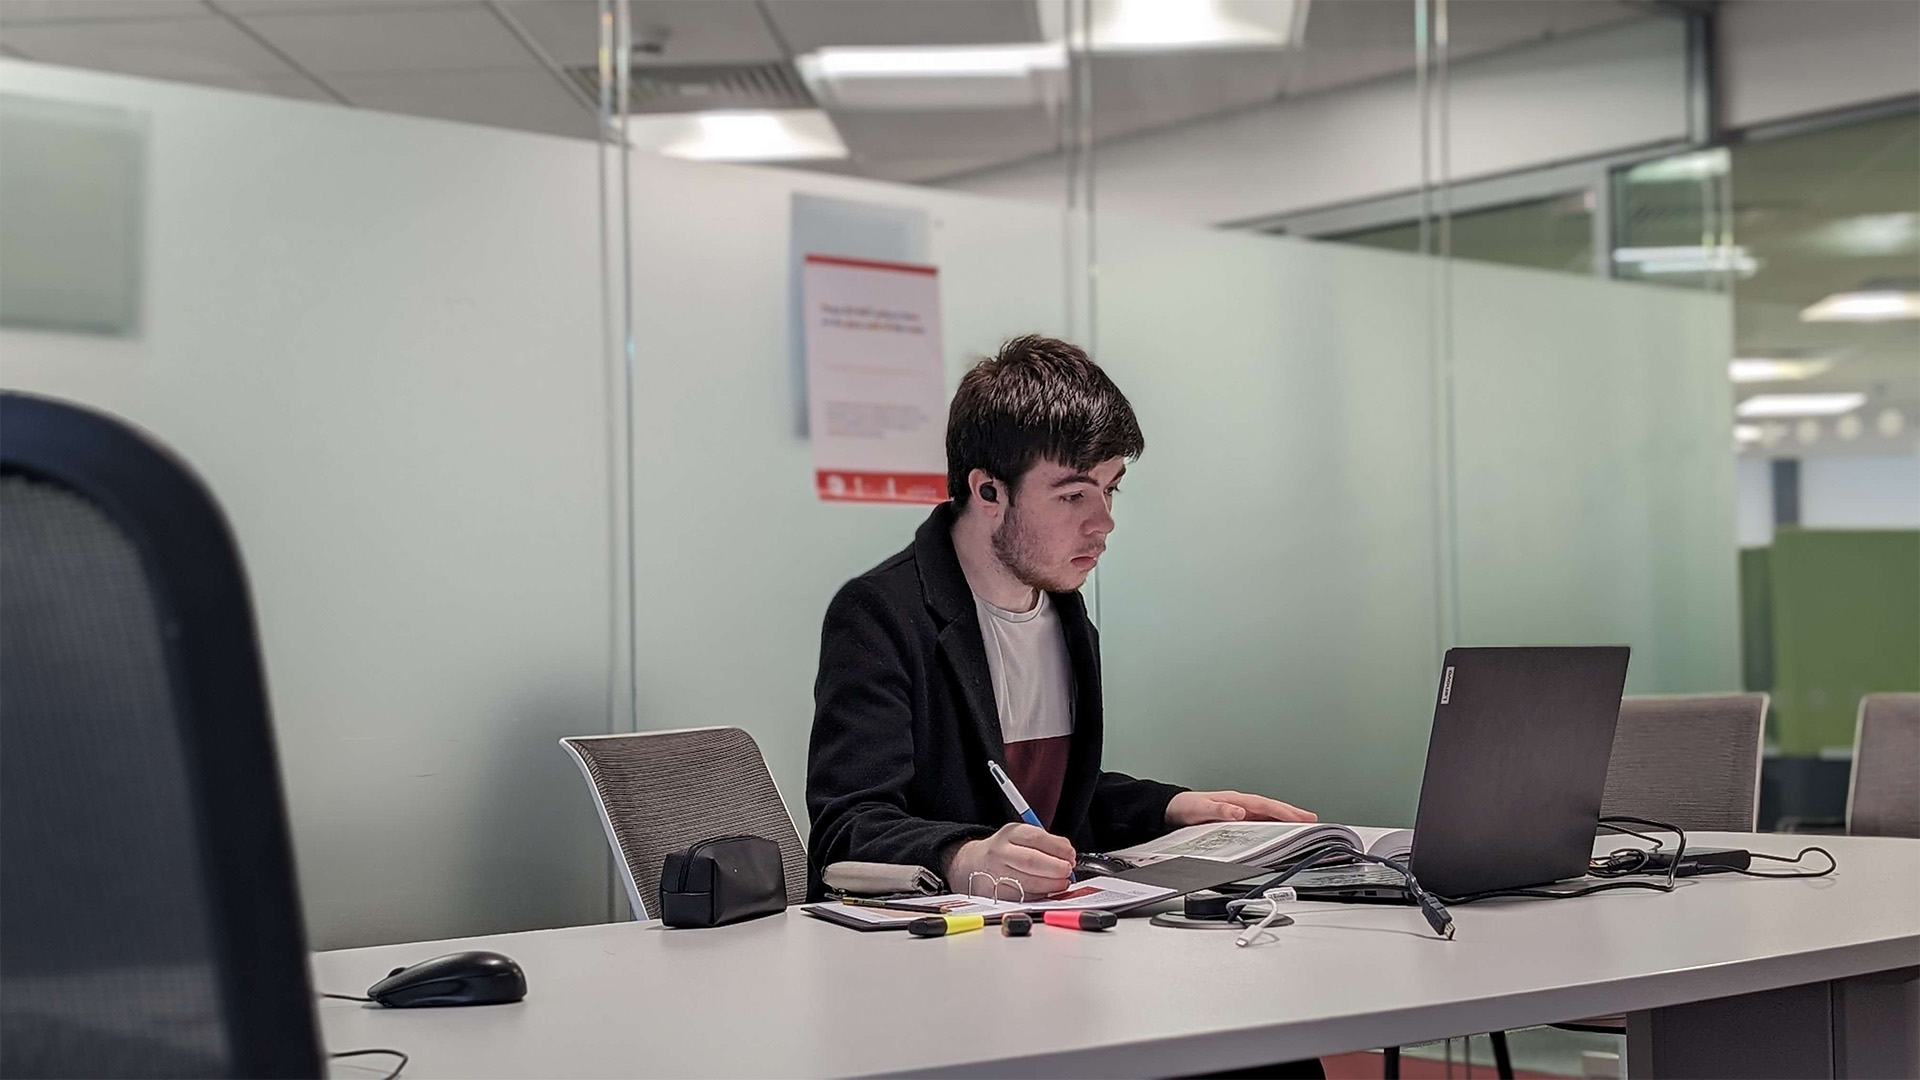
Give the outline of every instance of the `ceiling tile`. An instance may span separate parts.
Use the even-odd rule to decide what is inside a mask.
[[[658,42],[659,52],[636,55],[637,64],[707,64],[756,63],[781,60],[785,57],[754,0],[636,0],[630,7],[635,42]],[[597,63],[599,28],[596,0],[508,0],[502,5],[557,62],[567,66],[582,66]]]
[[[346,13],[402,10],[412,8],[430,8],[452,4],[469,4],[472,0],[209,0],[233,15],[245,16],[287,14]]]
[[[592,138],[597,130],[597,117],[574,101],[548,71],[536,70],[451,71],[384,74],[357,74],[328,77],[327,82],[355,106],[494,126]]]
[[[200,79],[258,75],[296,75],[274,55],[224,19],[207,15],[197,18],[130,22],[9,25],[5,34],[6,45],[15,52],[33,60],[161,78]]]
[[[284,76],[251,76],[195,80],[204,84],[253,93],[258,93],[299,100],[337,104],[336,100],[306,77],[299,75]]]
[[[1288,54],[1265,50],[1096,56],[1093,66],[1092,100],[1097,138],[1109,138],[1236,109],[1277,98],[1287,71]]]
[[[208,16],[208,10],[197,0],[0,0],[0,24],[59,22],[88,22],[167,18],[195,18]]]
[[[539,62],[483,4],[449,0],[441,4],[409,8],[247,16],[245,23],[308,70],[321,75],[527,68],[536,69]]]
[[[789,47],[798,55],[826,46],[995,44],[1041,40],[1035,0],[926,0],[898,3],[875,3],[868,0],[781,0],[766,7]]]
[[[1060,122],[1041,107],[1025,109],[996,110],[833,112],[833,122],[856,159],[866,162],[900,159],[993,157],[998,160],[1010,160],[1056,149]]]

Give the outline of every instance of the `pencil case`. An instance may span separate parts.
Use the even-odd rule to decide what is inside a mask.
[[[779,846],[773,841],[749,834],[708,839],[667,855],[660,882],[661,919],[667,926],[686,928],[718,926],[776,913],[786,906],[784,869]]]

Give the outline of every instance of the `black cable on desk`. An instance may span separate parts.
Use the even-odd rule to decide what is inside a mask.
[[[1601,826],[1646,839],[1658,849],[1660,841],[1630,829],[1622,828],[1618,823],[1625,822],[1672,834],[1676,837],[1676,847],[1669,861],[1664,881],[1610,881],[1590,886],[1564,890],[1537,888],[1497,889],[1444,898],[1447,902],[1459,904],[1500,897],[1518,897],[1544,899],[1563,899],[1587,896],[1602,892],[1631,889],[1670,893],[1675,888],[1678,868],[1685,854],[1687,842],[1684,830],[1671,824],[1625,815],[1611,815],[1598,819]],[[1641,849],[1624,848],[1607,855],[1599,868],[1590,863],[1589,873],[1599,876],[1618,876],[1638,872],[1649,860],[1649,853]]]
[[[1828,860],[1829,866],[1822,870],[1807,872],[1771,872],[1731,869],[1727,871],[1749,877],[1786,879],[1823,877],[1834,873],[1837,868],[1837,860],[1827,849],[1817,846],[1808,846],[1800,850],[1794,857],[1790,858],[1748,851],[1750,859],[1760,859],[1797,865],[1811,852],[1818,852]]]
[[[1367,852],[1343,841],[1333,841],[1243,894],[1243,900],[1280,885],[1295,875],[1336,854],[1356,860],[1385,866],[1399,872],[1409,893],[1436,934],[1451,940],[1455,932],[1452,917],[1441,900],[1425,889],[1404,863]]]
[[[410,1056],[401,1050],[386,1048],[368,1048],[329,1053],[328,1058],[337,1059],[371,1055],[384,1055],[398,1057],[398,1064],[381,1080],[395,1080],[410,1061]]]

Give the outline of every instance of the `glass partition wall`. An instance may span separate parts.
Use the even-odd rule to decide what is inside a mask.
[[[234,519],[255,585],[314,943],[327,947],[502,930],[624,915],[585,789],[553,742],[561,735],[732,724],[752,732],[804,833],[804,773],[822,614],[836,588],[907,544],[927,505],[822,499],[810,419],[803,299],[807,255],[933,270],[943,388],[1018,333],[1058,334],[1088,347],[1133,400],[1149,444],[1117,500],[1118,531],[1088,593],[1102,633],[1109,765],[1192,785],[1260,789],[1355,824],[1411,824],[1441,656],[1456,644],[1627,643],[1632,693],[1776,689],[1775,738],[1789,757],[1833,756],[1857,693],[1920,682],[1901,668],[1854,676],[1809,651],[1831,625],[1892,625],[1914,606],[1806,608],[1805,599],[1849,594],[1810,571],[1856,564],[1820,544],[1911,544],[1902,492],[1920,424],[1912,318],[1840,321],[1818,313],[1913,295],[1913,111],[1777,132],[1717,133],[1701,120],[1700,12],[1630,3],[1191,3],[1192,22],[1145,19],[1120,0],[914,3],[576,0],[487,6],[546,58],[542,76],[593,131],[536,134],[1,60],[0,242],[31,243],[69,202],[133,176],[69,251],[138,273],[97,275],[100,328],[50,329],[16,313],[16,270],[77,266],[5,258],[0,370],[7,387],[70,397],[135,419],[197,463]],[[1755,397],[1804,391],[1862,397],[1830,417],[1752,415]],[[84,160],[96,190],[49,185],[19,164]],[[430,898],[500,874],[522,883],[448,912]],[[89,113],[62,159],[34,141],[71,106]],[[430,885],[398,902],[373,887],[405,866]],[[355,19],[437,19],[414,6],[355,5]],[[320,86],[332,69],[286,36]],[[128,234],[145,247],[112,264]]]

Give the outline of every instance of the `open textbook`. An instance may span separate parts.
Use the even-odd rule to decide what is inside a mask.
[[[1042,899],[1019,901],[1007,896],[997,900],[961,894],[908,898],[894,901],[900,908],[867,906],[832,901],[805,905],[803,912],[857,930],[903,929],[910,923],[929,914],[980,914],[989,922],[997,922],[1008,912],[1042,913],[1054,910],[1096,910],[1119,911],[1175,896],[1177,890],[1150,884],[1107,877],[1094,877],[1074,884],[1065,890]]]
[[[1276,867],[1295,861],[1310,851],[1331,842],[1343,842],[1382,858],[1401,858],[1411,853],[1413,830],[1377,828],[1326,823],[1296,823],[1261,821],[1243,821],[1204,824],[1181,828],[1150,842],[1108,853],[1133,865],[1147,865],[1180,856],[1196,857],[1261,867]]]

